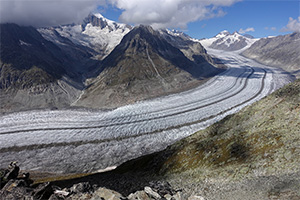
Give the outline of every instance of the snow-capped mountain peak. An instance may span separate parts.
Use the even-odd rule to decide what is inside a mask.
[[[38,30],[46,39],[60,45],[67,45],[61,42],[61,37],[71,40],[75,44],[81,45],[92,49],[95,51],[94,58],[101,59],[108,55],[120,42],[124,35],[125,35],[133,28],[129,25],[115,22],[106,18],[98,12],[94,14],[90,14],[85,18],[81,24],[64,25],[62,26],[51,28],[42,28]]]
[[[100,19],[103,18],[101,19],[106,19],[102,14],[98,13],[94,13],[93,15],[98,18]]]
[[[126,24],[118,23],[114,21],[110,20],[106,18],[102,15],[99,13],[93,13],[95,14],[90,14],[86,19],[85,17],[82,27],[84,31],[87,25],[98,27],[99,27],[102,29],[108,28],[107,29],[110,31],[115,31],[119,29],[125,31],[125,29],[131,29],[131,26]]]
[[[229,33],[231,32],[226,31],[228,30],[224,30],[222,31],[214,37],[219,38],[220,38],[224,37],[231,34]]]

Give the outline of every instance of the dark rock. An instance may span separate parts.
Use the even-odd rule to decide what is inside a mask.
[[[167,194],[173,195],[176,194],[177,191],[172,188],[170,184],[166,181],[157,181],[155,182],[150,182],[149,185],[151,188],[161,196],[165,196]]]
[[[48,182],[46,183],[45,183],[38,185],[38,187],[34,189],[33,195],[34,199],[49,199],[50,197],[53,193],[54,192],[52,186],[50,185],[52,184]]]
[[[0,191],[0,195],[1,199],[32,199],[33,189],[26,187],[26,182],[23,180],[16,180],[10,179]]]
[[[17,167],[17,162],[11,162],[8,168],[8,172],[5,174],[4,179],[5,180],[16,179],[18,177],[19,171],[20,169],[18,165]]]

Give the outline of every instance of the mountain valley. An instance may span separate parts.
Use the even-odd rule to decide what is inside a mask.
[[[22,170],[31,172],[34,185],[15,184],[26,179],[16,175],[15,180],[7,180],[7,171],[1,169],[0,196],[15,197],[22,186],[25,191],[31,191],[28,198],[44,185],[49,186],[46,196],[53,199],[96,199],[108,192],[105,188],[110,188],[114,199],[159,199],[163,197],[170,199],[299,199],[300,125],[300,83],[299,79],[300,47],[300,34],[296,32],[281,36],[262,38],[255,38],[250,35],[223,31],[211,38],[195,39],[178,30],[155,29],[148,25],[133,26],[108,20],[99,14],[89,14],[81,23],[37,28],[9,23],[0,25],[1,38],[0,43],[0,168],[4,168],[11,162],[9,170],[19,162]],[[89,189],[79,188],[76,192],[76,183]],[[157,197],[152,188],[159,193]]]

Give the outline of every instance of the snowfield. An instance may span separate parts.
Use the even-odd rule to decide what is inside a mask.
[[[208,49],[210,54],[219,58],[228,66],[228,70],[211,79],[204,84],[194,89],[180,93],[140,102],[110,111],[98,111],[84,110],[32,111],[8,114],[0,117],[0,167],[5,167],[11,161],[17,160],[23,169],[56,172],[89,172],[120,164],[128,160],[166,148],[170,144],[212,124],[228,115],[236,112],[248,105],[260,99],[293,80],[288,74],[278,69],[262,65],[254,61],[241,56],[236,52],[227,52]]]

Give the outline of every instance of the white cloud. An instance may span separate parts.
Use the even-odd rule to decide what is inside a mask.
[[[108,0],[111,4],[120,9],[123,10],[120,20],[125,23],[142,24],[146,24],[154,26],[156,28],[186,28],[187,24],[191,22],[211,18],[225,15],[225,13],[222,9],[223,6],[230,6],[235,3],[242,0],[203,0],[199,1],[191,0],[132,0],[128,1],[122,0]]]
[[[290,16],[289,21],[288,24],[280,31],[287,31],[300,32],[300,17],[299,15],[298,19],[294,19],[291,17]]]
[[[89,13],[97,9],[98,6],[104,4],[105,0],[1,0],[0,13],[0,23],[16,23],[22,25],[32,25],[37,27],[42,26],[50,26],[70,23],[81,22],[84,17],[88,16]]]
[[[1,0],[0,11],[0,23],[10,22],[25,25],[32,25],[37,27],[44,26],[49,26],[81,22],[89,13],[97,10],[100,4],[105,9],[107,4],[111,4],[112,6],[122,10],[120,21],[131,24],[146,24],[154,26],[156,28],[186,28],[188,23],[191,22],[210,18],[224,16],[226,13],[221,9],[225,6],[230,6],[235,3],[243,0],[160,0]]]
[[[241,34],[244,34],[248,32],[253,32],[256,30],[252,27],[250,27],[246,29],[245,30],[241,28],[238,32]]]

